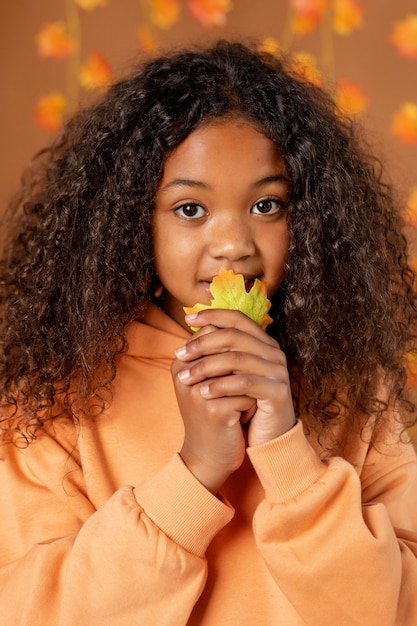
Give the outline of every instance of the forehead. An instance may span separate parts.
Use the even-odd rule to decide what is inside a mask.
[[[265,171],[278,169],[282,171],[286,169],[283,158],[275,145],[266,135],[246,121],[238,119],[211,122],[200,126],[189,134],[187,138],[175,148],[167,158],[164,167],[164,178],[176,176],[185,171],[206,177],[215,172],[220,173],[236,174],[242,171],[248,172],[254,169]]]

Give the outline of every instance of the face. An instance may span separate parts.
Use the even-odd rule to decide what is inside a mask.
[[[168,157],[164,166],[163,177],[156,194],[153,218],[153,242],[154,266],[164,290],[164,309],[172,318],[185,327],[183,306],[192,306],[197,303],[209,304],[211,299],[209,289],[212,278],[217,275],[222,267],[244,275],[248,288],[256,277],[266,282],[269,298],[273,295],[282,281],[289,244],[289,232],[286,209],[289,195],[289,182],[284,161],[272,141],[243,120],[228,120],[202,126],[193,131]]]

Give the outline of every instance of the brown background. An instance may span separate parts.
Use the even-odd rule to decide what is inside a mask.
[[[417,2],[413,0],[360,0],[365,9],[364,26],[347,37],[332,34],[336,78],[348,78],[360,84],[370,100],[370,105],[362,118],[368,137],[387,165],[387,171],[406,197],[413,186],[417,185],[417,146],[403,146],[389,134],[392,113],[406,100],[417,103],[417,59],[412,60],[399,56],[388,40],[394,20],[403,19],[409,13],[417,13]],[[22,169],[31,156],[50,139],[48,133],[36,127],[33,118],[33,106],[40,95],[58,89],[66,90],[66,62],[38,59],[34,38],[44,23],[65,18],[65,0],[59,0],[0,0],[0,30],[1,107],[0,128],[2,162],[0,170],[0,201],[2,209],[18,183]],[[179,22],[168,31],[158,31],[158,39],[162,46],[173,45],[222,37],[251,37],[260,39],[270,36],[281,39],[289,0],[235,0],[225,26],[206,31],[189,17],[183,0],[184,8]],[[137,28],[143,21],[140,0],[108,0],[107,5],[90,12],[80,11],[83,55],[94,49],[100,50],[109,62],[115,74],[124,70],[138,53]],[[296,39],[294,49],[309,51],[319,55],[321,47],[320,30]]]

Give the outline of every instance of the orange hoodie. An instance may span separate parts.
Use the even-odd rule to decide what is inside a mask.
[[[207,492],[183,464],[177,452],[182,443],[183,431],[169,368],[174,351],[189,335],[154,306],[150,308],[145,324],[133,323],[128,331],[129,351],[120,358],[111,407],[93,422],[85,420],[77,428],[63,419],[55,420],[26,450],[4,445],[0,465],[0,624],[26,626],[180,626],[184,624],[210,626],[294,626],[303,624],[326,626],[404,626],[417,624],[417,463],[412,445],[395,443],[387,433],[384,449],[377,451],[358,437],[348,443],[347,460],[336,456],[321,461],[319,443],[305,436],[301,422],[280,438],[249,450],[245,464],[225,483],[220,499]]]

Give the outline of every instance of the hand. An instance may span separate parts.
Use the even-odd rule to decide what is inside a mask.
[[[185,424],[185,437],[181,455],[188,467],[205,486],[215,493],[227,477],[241,465],[245,456],[246,440],[242,425],[248,423],[248,446],[264,443],[284,433],[294,425],[295,420],[286,360],[276,341],[270,337],[248,318],[238,311],[212,310],[201,311],[196,318],[185,320],[202,328],[177,353],[177,358],[171,367],[179,406]]]

